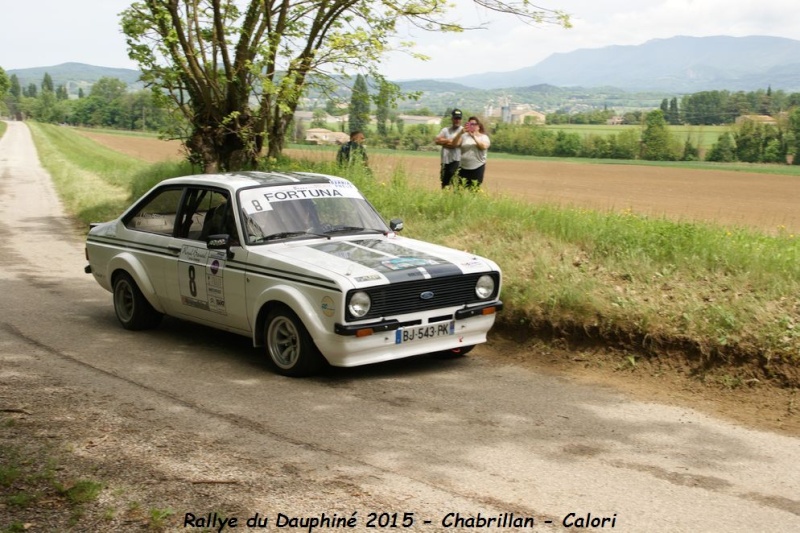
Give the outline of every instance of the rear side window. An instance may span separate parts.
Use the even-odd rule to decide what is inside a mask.
[[[137,211],[127,218],[125,224],[129,229],[146,232],[172,236],[183,191],[182,189],[168,189],[158,193],[141,206]]]

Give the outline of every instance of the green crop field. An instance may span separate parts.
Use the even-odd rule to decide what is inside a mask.
[[[731,126],[693,126],[682,125],[678,126],[668,126],[668,130],[678,139],[683,143],[687,138],[696,146],[702,149],[709,150],[712,145],[716,143],[719,136],[725,132],[731,131]],[[641,131],[642,127],[637,125],[556,125],[546,126],[546,128],[555,131],[561,130],[586,135],[598,135],[605,136],[618,134],[627,129],[631,129]]]

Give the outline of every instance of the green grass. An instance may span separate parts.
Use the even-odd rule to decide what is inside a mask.
[[[152,530],[162,530],[166,525],[166,521],[175,514],[175,511],[170,508],[150,508],[149,513],[148,528]]]
[[[480,195],[424,193],[396,183],[387,196],[370,195],[385,213],[399,214],[407,220],[410,234],[497,259],[505,274],[504,300],[509,304],[501,320],[509,326],[567,332],[580,331],[605,339],[627,339],[664,345],[688,342],[707,357],[750,355],[757,357],[795,359],[800,351],[800,339],[794,332],[800,301],[797,297],[800,277],[800,243],[793,235],[767,236],[755,232],[655,219],[629,214],[610,214],[584,210],[525,204],[506,198],[487,199]],[[397,200],[414,196],[417,202],[410,206]]]
[[[70,486],[66,486],[56,482],[56,488],[59,494],[65,497],[68,501],[74,505],[79,505],[95,501],[98,497],[104,486],[100,483],[89,480],[81,480]]]
[[[509,197],[489,195],[484,192],[423,190],[413,186],[401,167],[388,176],[348,175],[386,218],[401,217],[406,221],[404,235],[440,243],[495,259],[504,271],[503,310],[498,325],[531,335],[550,334],[587,337],[624,346],[637,352],[663,355],[678,351],[699,356],[705,364],[742,362],[780,374],[781,364],[797,364],[800,344],[800,237],[790,234],[767,235],[754,230],[674,221],[622,212],[612,213],[523,202]],[[186,168],[175,164],[141,169],[129,183],[129,190],[142,191],[168,175],[186,174]],[[120,176],[102,177],[102,171],[88,173],[74,173],[115,187],[114,203],[127,196]],[[331,163],[284,161],[280,168],[308,170],[337,174],[341,171]],[[102,197],[94,195],[82,204],[110,202]],[[43,157],[65,159],[55,147]],[[73,150],[73,141],[64,139],[59,150]],[[50,127],[34,127],[35,137],[41,137]],[[73,211],[85,225],[87,209]],[[66,185],[57,179],[59,190]]]
[[[28,125],[31,129],[38,153],[43,166],[50,174],[67,210],[85,223],[108,220],[117,216],[137,197],[147,190],[152,176],[161,169],[168,168],[163,177],[167,177],[175,171],[175,165],[153,165],[119,153],[104,147],[69,128],[37,123],[28,121]],[[187,167],[183,173],[191,173]]]
[[[57,458],[63,459],[63,453],[48,446],[35,446],[19,448],[2,445],[0,449],[0,502],[0,509],[6,508],[10,510],[9,517],[19,512],[25,514],[26,510],[35,509],[44,501],[48,501],[48,506],[63,504],[69,512],[69,524],[74,526],[78,523],[86,510],[86,506],[97,501],[103,488],[101,483],[85,479],[70,483],[59,480],[58,475],[61,470]],[[4,531],[16,531],[21,522],[16,521],[6,524]]]

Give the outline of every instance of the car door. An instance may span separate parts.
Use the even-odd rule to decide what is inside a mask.
[[[194,187],[187,190],[182,207],[174,247],[177,257],[174,282],[170,287],[170,299],[175,307],[177,316],[238,332],[247,332],[249,328],[245,308],[244,285],[244,269],[230,267],[231,258],[225,250],[209,250],[207,244],[208,236],[227,233],[233,243],[231,251],[234,255],[244,253],[239,244],[238,230],[232,203],[227,192],[218,189]]]
[[[175,244],[175,234],[179,211],[184,194],[184,186],[167,186],[156,190],[145,198],[123,220],[126,232],[120,237],[125,244],[126,253],[133,255],[136,263],[140,265],[139,274],[147,277],[155,292],[155,295],[167,314],[172,314],[174,307],[170,299],[169,288],[174,281],[173,273],[176,265],[179,247]]]

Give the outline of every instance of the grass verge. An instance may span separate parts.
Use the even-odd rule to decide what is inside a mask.
[[[59,473],[62,469],[57,458],[61,456],[61,452],[45,446],[26,446],[21,449],[4,445],[0,447],[0,508],[7,508],[10,516],[28,516],[34,521],[37,514],[36,509],[46,507],[53,511],[53,515],[62,517],[61,526],[73,527],[80,523],[86,505],[93,505],[98,499],[103,489],[103,484],[92,480],[82,479],[75,481],[59,479]],[[0,522],[3,531],[27,531],[34,523],[13,519],[6,523]]]
[[[800,387],[797,365],[800,352],[800,246],[799,237],[786,233],[767,235],[752,230],[645,217],[628,212],[610,213],[522,202],[512,198],[458,189],[442,192],[415,189],[401,167],[388,176],[352,172],[348,175],[386,218],[401,217],[406,221],[406,235],[469,251],[495,259],[504,271],[503,299],[507,306],[497,325],[522,336],[559,336],[588,342],[607,343],[644,355],[689,357],[699,367],[737,365],[747,372],[783,386]],[[165,176],[192,173],[185,165],[167,164],[151,167],[124,160],[105,168],[97,162],[114,155],[91,156],[106,149],[65,129],[56,136],[57,127],[37,125],[33,129],[40,154],[63,197],[76,196],[67,206],[85,225],[97,218],[96,204],[114,213]],[[327,162],[281,161],[278,168],[341,174],[340,169]],[[108,198],[92,183],[107,187]],[[92,191],[85,197],[74,192]],[[71,171],[68,179],[58,175]]]

